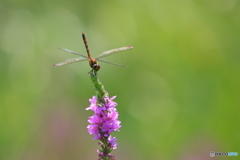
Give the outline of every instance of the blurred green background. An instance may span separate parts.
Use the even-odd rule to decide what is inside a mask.
[[[118,109],[122,123],[121,132],[112,134],[118,138],[118,148],[112,152],[118,160],[152,160],[161,159],[168,160],[213,159],[209,155],[210,151],[221,152],[240,152],[240,56],[240,3],[236,0],[184,0],[180,1],[154,0],[131,1],[127,0],[90,0],[86,1],[68,0],[42,0],[38,1],[18,0],[2,0],[0,4],[0,138],[0,160],[78,160],[97,159],[98,141],[93,141],[86,128],[88,124],[87,120],[94,112],[84,110],[89,106],[89,100],[95,93],[87,74],[90,69],[88,62],[83,62],[52,68],[51,65],[76,56],[58,49],[56,47],[66,48],[86,55],[81,35],[82,31],[86,35],[92,55],[95,56],[107,50],[124,46],[135,46],[132,49],[107,58],[106,60],[128,66],[128,68],[123,68],[107,64],[100,63],[99,78],[111,96],[117,95]],[[236,159],[239,157],[215,157],[214,159]]]

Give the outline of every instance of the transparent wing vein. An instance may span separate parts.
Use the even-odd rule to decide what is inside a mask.
[[[88,58],[84,58],[80,57],[79,58],[75,58],[69,59],[63,62],[62,62],[52,65],[52,67],[65,65],[77,62],[84,61],[88,60]]]
[[[115,49],[114,49],[107,51],[104,52],[97,56],[95,59],[100,60],[102,58],[109,56],[113,54],[117,54],[116,53],[131,49],[132,47],[133,49],[133,46],[129,46],[127,47],[123,47]],[[106,63],[108,63],[107,61]]]
[[[81,54],[67,49],[59,48],[57,48],[67,52],[80,56],[85,58],[89,58],[86,56]]]
[[[111,64],[116,65],[122,67],[128,67],[126,66],[125,66],[118,64],[107,61],[102,59],[98,59],[98,61],[100,61]]]

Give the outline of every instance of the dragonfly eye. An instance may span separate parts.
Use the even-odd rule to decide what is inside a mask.
[[[94,69],[92,70],[98,71],[100,69],[100,65],[96,64],[94,64],[92,68]]]

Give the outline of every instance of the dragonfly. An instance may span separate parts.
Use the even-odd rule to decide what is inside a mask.
[[[89,62],[89,64],[92,69],[90,72],[93,71],[96,73],[100,70],[100,65],[96,62],[99,61],[122,67],[128,67],[122,65],[110,62],[103,59],[102,58],[112,55],[116,53],[131,49],[134,47],[132,46],[130,46],[118,48],[106,51],[97,56],[98,57],[92,58],[92,57],[90,53],[88,45],[85,34],[83,32],[82,34],[82,38],[87,52],[87,56],[67,49],[59,48],[60,49],[67,52],[80,56],[81,57],[69,59],[63,62],[62,62],[52,65],[52,67],[61,66],[77,62],[86,61],[88,60]]]

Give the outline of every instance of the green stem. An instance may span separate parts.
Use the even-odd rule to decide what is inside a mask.
[[[90,71],[89,74],[89,76],[92,82],[93,86],[94,90],[95,89],[98,102],[98,103],[102,102],[100,103],[104,103],[104,97],[108,95],[108,94],[105,90],[103,85],[99,80],[96,73],[94,71]]]

